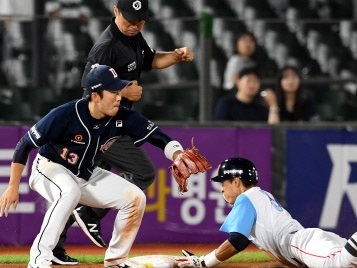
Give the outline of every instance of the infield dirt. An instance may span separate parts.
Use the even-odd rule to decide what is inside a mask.
[[[218,246],[214,244],[138,244],[134,244],[130,253],[132,254],[145,255],[167,254],[180,256],[181,250],[184,249],[194,252],[203,253],[212,251]],[[252,262],[246,263],[223,263],[217,266],[217,268],[265,268],[287,268],[279,263],[270,261],[272,262],[262,262],[256,263]],[[70,245],[66,246],[68,255],[79,254],[105,254],[105,249],[98,248],[93,245]],[[1,247],[0,251],[0,255],[19,254],[29,254],[29,247]],[[80,264],[73,266],[61,266],[66,267],[95,268],[100,268],[104,266],[101,264]],[[14,268],[24,268],[28,266],[24,264],[0,264],[1,268],[5,267]],[[251,245],[247,250],[252,251],[257,251],[258,249]],[[60,266],[52,266],[55,267],[62,267]]]

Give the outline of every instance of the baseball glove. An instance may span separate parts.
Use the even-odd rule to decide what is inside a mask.
[[[185,150],[177,156],[173,163],[169,168],[178,184],[179,192],[183,193],[188,191],[187,181],[191,174],[196,174],[199,172],[204,172],[208,169],[213,168],[208,162],[206,158],[199,153],[197,148],[195,147],[193,141],[193,137],[191,141],[192,147],[193,148]]]

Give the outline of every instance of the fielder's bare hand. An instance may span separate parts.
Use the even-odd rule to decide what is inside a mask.
[[[133,80],[131,84],[125,87],[121,92],[122,96],[130,101],[136,102],[137,101],[141,99],[142,95],[142,87],[139,85],[137,80]]]
[[[194,58],[194,54],[190,49],[186,47],[181,47],[183,48],[179,48],[175,49],[175,55],[178,59],[178,61],[183,61],[187,62],[188,61],[192,61]]]
[[[9,216],[8,215],[9,209],[10,211],[10,209],[12,205],[15,210],[19,201],[19,194],[18,187],[14,186],[9,186],[0,198],[0,217],[2,217],[5,213],[5,217]]]

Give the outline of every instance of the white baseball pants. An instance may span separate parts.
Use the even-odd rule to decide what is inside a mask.
[[[295,258],[299,260],[310,268],[357,268],[357,257],[353,256],[346,250],[345,246],[347,242],[347,239],[341,237],[334,233],[325,231],[318,228],[308,228],[297,231],[291,238],[291,252]],[[355,233],[351,239],[357,236]]]
[[[138,187],[119,176],[97,167],[88,182],[75,176],[65,167],[37,154],[32,167],[32,172],[29,181],[30,187],[51,203],[44,217],[42,225],[39,233],[36,237],[30,251],[30,260],[29,265],[32,267],[41,267],[42,264],[48,264],[53,258],[52,250],[55,246],[66,223],[66,222],[78,203],[92,207],[105,208],[112,208],[119,211],[115,219],[112,236],[107,250],[105,254],[105,266],[109,265],[118,264],[127,258],[140,226],[146,203],[146,198],[143,192]]]

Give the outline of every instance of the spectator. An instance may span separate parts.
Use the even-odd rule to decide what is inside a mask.
[[[280,121],[315,121],[319,119],[316,113],[315,106],[312,100],[303,95],[301,84],[301,76],[297,68],[293,66],[286,66],[282,68],[277,77],[276,92],[278,103]]]
[[[234,89],[235,82],[237,75],[243,68],[250,67],[256,67],[260,75],[264,77],[272,77],[276,75],[277,67],[276,63],[268,57],[264,51],[258,46],[255,36],[250,31],[243,31],[237,38],[235,42],[236,53],[230,57],[226,66],[224,73],[224,80],[222,88],[225,90],[229,90]]]
[[[246,121],[267,122],[272,124],[279,122],[277,102],[275,95],[270,91],[266,91],[264,99],[266,106],[261,102],[259,101],[260,77],[256,68],[252,67],[248,68],[245,68],[240,71],[236,83],[237,91],[234,93],[230,93],[221,97],[218,101],[214,111],[214,120],[235,121]]]
[[[228,90],[234,88],[237,75],[242,68],[247,67],[251,67],[256,66],[255,53],[256,55],[257,44],[256,40],[253,34],[247,31],[243,31],[237,38],[235,42],[235,47],[236,53],[230,57],[227,64],[225,69],[224,76],[223,89]]]

